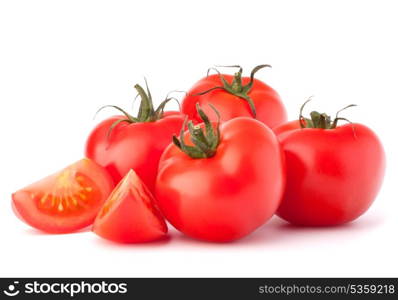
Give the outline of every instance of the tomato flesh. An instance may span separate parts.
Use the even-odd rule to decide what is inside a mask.
[[[145,185],[132,169],[127,174],[117,186],[103,206],[98,215],[94,223],[93,232],[102,237],[109,240],[120,243],[132,243],[149,242],[163,238],[167,233],[167,226],[163,217],[157,207],[153,196]]]
[[[28,224],[37,229],[51,233],[66,233],[81,229],[91,224],[94,220],[96,215],[109,194],[111,193],[113,187],[113,183],[112,179],[104,169],[89,159],[83,159],[60,171],[26,187],[16,192],[12,196],[14,210],[19,217]]]

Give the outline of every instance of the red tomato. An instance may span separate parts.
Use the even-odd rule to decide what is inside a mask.
[[[75,163],[56,173],[26,187],[18,191],[12,195],[14,210],[19,217],[28,224],[35,228],[52,233],[68,233],[85,227],[92,224],[99,210],[113,189],[113,183],[112,179],[104,169],[88,159],[83,159]]]
[[[167,147],[160,161],[156,187],[156,198],[163,214],[170,223],[179,230],[192,237],[210,241],[224,242],[238,239],[247,235],[266,222],[275,212],[280,202],[284,186],[284,166],[282,152],[276,137],[270,129],[262,123],[250,118],[241,117],[233,119],[222,124],[219,130],[214,130],[209,121],[204,119],[206,125],[194,126],[192,122],[188,124],[189,130],[185,133],[181,131],[180,140],[174,137],[174,143]],[[185,145],[185,141],[189,136],[191,140],[191,145]],[[206,127],[206,132],[200,127]]]
[[[204,111],[212,121],[216,120],[216,114],[208,107],[209,102],[219,111],[222,121],[226,121],[240,116],[253,117],[272,128],[286,121],[286,111],[277,92],[261,81],[253,78],[254,74],[260,69],[269,65],[262,65],[255,68],[252,72],[251,77],[242,77],[242,68],[233,76],[222,74],[217,74],[208,76],[198,81],[190,90],[182,102],[182,112],[195,122],[200,123],[201,119],[196,110],[196,103],[200,104]]]
[[[99,213],[94,223],[93,232],[104,238],[115,242],[124,243],[132,243],[147,242],[157,240],[163,237],[167,234],[167,226],[155,203],[152,195],[145,185],[136,174],[133,170],[130,170],[124,178],[118,185],[109,197]]]
[[[367,127],[360,124],[348,124],[337,127],[337,121],[331,121],[330,117],[316,112],[311,112],[311,119],[301,119],[302,129],[299,121],[290,122],[274,129],[280,141],[285,153],[287,172],[287,178],[285,194],[277,213],[282,218],[294,224],[300,225],[317,226],[337,225],[349,222],[357,218],[367,210],[374,200],[382,184],[385,166],[385,160],[383,148],[376,134]]]
[[[130,169],[134,169],[146,185],[152,191],[154,187],[158,166],[159,159],[163,151],[170,142],[173,135],[178,133],[182,126],[183,122],[183,115],[177,112],[167,112],[163,113],[163,108],[166,102],[171,99],[166,99],[157,110],[153,110],[152,100],[149,91],[147,95],[140,86],[136,85],[142,100],[140,110],[138,117],[133,117],[119,108],[115,107],[123,112],[124,115],[111,117],[103,121],[96,126],[89,136],[86,145],[86,156],[92,159],[99,164],[107,169],[117,184]]]

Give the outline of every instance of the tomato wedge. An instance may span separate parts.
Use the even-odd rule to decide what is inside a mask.
[[[109,240],[120,243],[133,243],[148,242],[160,239],[166,235],[168,230],[164,219],[156,205],[154,198],[146,186],[133,170],[131,169],[118,185],[109,197],[100,211],[93,225],[93,232],[102,237]]]
[[[31,226],[40,230],[51,233],[69,233],[83,228],[93,223],[96,216],[101,207],[111,192],[114,186],[113,181],[107,171],[89,159],[82,159],[58,172],[15,192],[12,196],[14,212],[25,222]]]

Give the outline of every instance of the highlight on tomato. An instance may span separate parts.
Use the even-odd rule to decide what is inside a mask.
[[[12,196],[12,203],[14,211],[18,217],[31,226],[37,229],[50,233],[69,233],[86,227],[92,224],[98,212],[114,187],[112,179],[106,171],[94,162],[88,159],[82,159],[58,172],[15,192]]]
[[[164,219],[156,205],[155,201],[151,193],[135,172],[131,169],[124,178],[117,186],[103,206],[94,222],[93,228],[93,232],[105,239],[120,243],[138,243],[154,241],[164,238],[168,230]]]
[[[220,115],[223,122],[234,118],[243,116],[254,118],[272,128],[286,121],[287,117],[285,108],[277,92],[268,85],[254,77],[257,72],[266,67],[272,67],[269,65],[260,65],[254,68],[251,72],[250,77],[242,77],[243,69],[237,65],[235,66],[225,66],[230,67],[239,68],[235,75],[221,74],[219,70],[215,68],[209,69],[207,76],[198,81],[189,91],[182,102],[182,112],[187,115],[195,123],[200,123],[201,119],[196,109],[196,104],[198,103],[211,121],[217,121],[217,116],[208,104],[212,104],[216,108]],[[210,70],[215,70],[217,74],[209,75]]]
[[[212,123],[198,104],[197,111],[204,123],[195,126],[191,120],[188,124],[188,131],[181,130],[179,138],[173,137],[173,143],[167,147],[160,160],[156,186],[156,197],[160,210],[169,222],[176,228],[189,236],[207,241],[222,242],[232,241],[246,236],[265,223],[274,214],[278,207],[283,193],[285,174],[283,154],[277,139],[273,132],[262,123],[252,118],[241,117],[233,119],[222,124]],[[217,115],[217,110],[213,108]]]
[[[164,111],[166,104],[174,98],[168,97],[155,109],[153,105],[152,97],[148,87],[144,90],[140,85],[136,84],[135,87],[141,100],[138,115],[134,117],[119,107],[111,105],[104,106],[100,110],[106,107],[110,107],[118,110],[123,114],[111,117],[99,123],[92,131],[87,140],[85,150],[86,156],[107,169],[116,184],[128,173],[130,169],[134,169],[135,171],[151,191],[153,191],[160,157],[162,153],[171,140],[173,135],[178,133],[183,123],[183,116],[180,112],[172,111]]]
[[[334,119],[325,113],[311,112],[309,118],[302,117],[303,108],[308,101],[301,107],[299,120],[286,123],[274,129],[280,141],[285,154],[287,177],[286,187],[283,199],[277,213],[280,217],[293,224],[311,226],[329,226],[343,224],[354,220],[366,212],[375,199],[382,184],[385,167],[385,156],[382,144],[376,134],[363,124],[353,123],[346,119],[339,116],[342,110],[355,105],[350,105],[339,111]],[[348,121],[348,124],[340,125],[338,121]]]

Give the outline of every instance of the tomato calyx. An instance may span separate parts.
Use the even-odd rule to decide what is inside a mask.
[[[316,111],[312,111],[310,114],[310,118],[305,118],[303,115],[303,110],[305,106],[308,102],[312,100],[310,97],[301,107],[299,117],[300,128],[308,128],[331,129],[335,129],[337,126],[339,120],[346,121],[352,123],[351,121],[343,117],[339,117],[339,113],[348,108],[353,107],[358,105],[355,104],[351,104],[339,110],[336,114],[333,120],[328,114],[324,113],[320,113]]]
[[[205,130],[199,125],[194,125],[192,121],[188,122],[188,118],[185,118],[183,126],[181,130],[179,139],[175,136],[173,136],[173,143],[182,151],[192,158],[196,159],[203,158],[209,158],[215,155],[218,146],[220,142],[220,114],[214,106],[210,104],[209,105],[214,111],[217,115],[218,118],[215,130],[207,115],[203,111],[197,102],[196,108],[199,115],[203,121]],[[187,125],[190,134],[190,138],[194,146],[190,146],[185,144],[184,139],[184,133]]]
[[[262,69],[266,67],[271,67],[270,65],[265,64],[256,66],[251,72],[249,84],[243,85],[242,82],[242,75],[243,69],[240,65],[222,66],[216,66],[218,67],[239,68],[237,72],[234,73],[234,78],[230,84],[227,81],[217,68],[209,68],[207,72],[208,77],[210,70],[216,71],[219,76],[223,86],[216,86],[205,91],[199,93],[196,95],[203,95],[207,93],[217,89],[221,89],[244,100],[249,104],[251,112],[254,118],[256,118],[256,109],[253,101],[248,94],[253,86],[255,73]]]
[[[167,103],[172,100],[179,101],[173,97],[166,96],[166,99],[161,102],[159,106],[155,109],[153,105],[153,100],[146,80],[145,78],[146,91],[138,83],[134,87],[137,92],[136,98],[139,97],[141,98],[138,115],[135,117],[130,114],[123,109],[115,105],[106,105],[102,107],[98,110],[96,114],[98,114],[102,109],[110,107],[119,110],[125,117],[114,122],[110,127],[108,132],[108,136],[115,127],[122,122],[133,123],[154,122],[158,120],[163,118],[164,110]]]

